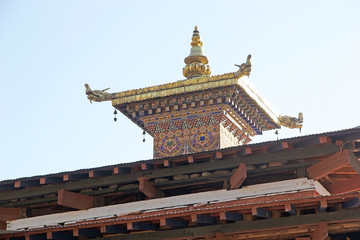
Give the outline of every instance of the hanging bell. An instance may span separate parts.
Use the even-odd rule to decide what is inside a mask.
[[[115,108],[113,115],[114,113],[114,120],[116,123],[117,119],[116,117],[117,111],[117,110]]]

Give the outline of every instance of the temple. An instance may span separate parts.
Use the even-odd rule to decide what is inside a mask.
[[[280,239],[295,240],[360,240],[360,127],[253,144],[250,140],[265,131],[285,127],[301,129],[303,122],[302,112],[297,118],[277,114],[254,89],[247,80],[252,67],[250,54],[235,72],[212,76],[209,61],[204,54],[199,32],[196,26],[192,36],[190,54],[185,59],[183,71],[185,79],[161,85],[115,93],[108,93],[108,89],[93,90],[85,83],[87,98],[92,102],[111,102],[114,108],[122,113],[154,138],[154,159],[10,180],[0,181],[0,240],[45,240],[49,239],[70,240],[96,239],[111,240],[161,239],[184,240],[234,240],[238,239],[257,240],[263,239],[270,240]]]

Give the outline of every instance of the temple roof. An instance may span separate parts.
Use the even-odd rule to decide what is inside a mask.
[[[192,38],[190,55],[185,58],[186,65],[183,70],[186,79],[159,85],[151,86],[143,88],[111,93],[106,92],[107,89],[101,91],[97,90],[92,91],[86,83],[88,99],[91,101],[112,101],[112,105],[116,108],[120,110],[120,105],[137,103],[172,97],[176,98],[181,95],[196,93],[213,89],[219,89],[233,86],[239,89],[245,96],[235,96],[237,99],[242,98],[242,102],[246,106],[235,111],[243,111],[246,116],[244,120],[255,124],[262,122],[262,127],[254,129],[259,133],[263,130],[269,130],[283,126],[291,128],[301,128],[303,119],[301,112],[298,118],[280,115],[270,106],[245,77],[250,75],[252,65],[250,60],[252,55],[248,55],[246,62],[239,65],[234,64],[240,68],[237,71],[228,73],[210,76],[211,72],[210,68],[207,64],[208,60],[203,51],[198,29],[196,26]],[[137,119],[131,119],[134,117],[130,115],[128,117],[145,130],[143,124]],[[227,104],[232,104],[233,100],[232,98]]]

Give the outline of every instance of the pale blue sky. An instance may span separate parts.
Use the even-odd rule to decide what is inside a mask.
[[[113,121],[113,109],[110,102],[90,104],[85,95],[84,83],[89,83],[93,89],[103,89],[111,86],[110,92],[115,92],[165,83],[183,79],[182,72],[184,58],[189,54],[191,37],[194,26],[198,25],[206,55],[209,59],[213,74],[220,74],[237,70],[234,64],[245,62],[247,54],[252,53],[253,69],[249,79],[271,106],[280,114],[296,116],[301,110],[304,114],[304,131],[281,129],[278,137],[285,138],[360,126],[358,104],[360,85],[360,1],[167,1],[58,1],[0,0],[0,163],[0,180],[88,168],[152,158],[152,140],[147,134],[146,143],[142,143],[142,130],[125,117],[119,114],[117,123]],[[254,142],[276,140],[276,135],[272,131],[254,138]]]

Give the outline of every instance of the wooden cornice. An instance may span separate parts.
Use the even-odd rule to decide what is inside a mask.
[[[149,179],[173,177],[174,175],[199,173],[204,172],[213,172],[219,170],[231,169],[238,168],[241,163],[248,165],[265,165],[272,162],[287,161],[292,161],[300,159],[316,159],[322,156],[334,154],[339,151],[339,147],[334,144],[327,144],[312,148],[288,149],[271,153],[251,154],[235,158],[224,158],[210,162],[201,162],[178,166],[170,168],[169,167],[142,171],[136,171],[132,173],[123,173],[97,178],[90,178],[37,187],[19,189],[15,191],[0,192],[0,206],[8,205],[10,200],[17,199],[27,199],[49,195],[57,194],[59,190],[63,189],[69,191],[75,192],[84,189],[91,189],[102,188],[102,190],[98,190],[98,194],[102,194],[102,192],[113,192],[117,189],[106,189],[106,186],[110,186],[115,184],[122,185],[137,183],[139,177],[145,177]],[[278,166],[268,167],[264,169],[254,169],[248,171],[248,177],[267,174],[272,172],[283,171],[287,169],[295,169],[306,166],[307,167],[319,161],[317,159],[313,162],[302,162],[289,164],[282,166]],[[170,182],[166,184],[172,184]]]

